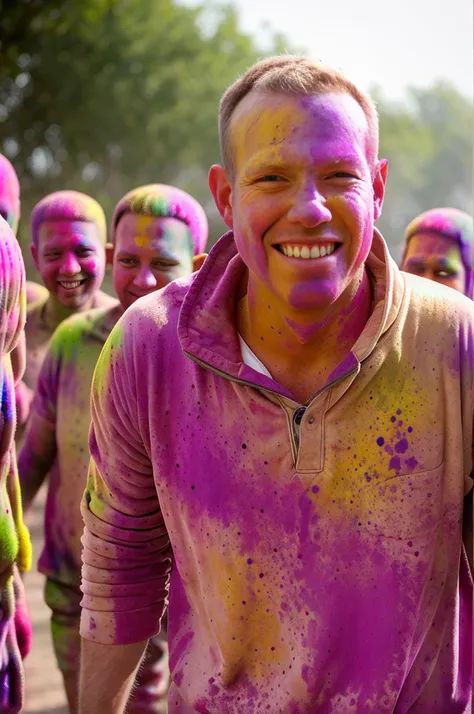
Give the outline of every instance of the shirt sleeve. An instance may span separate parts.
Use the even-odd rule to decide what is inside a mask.
[[[82,513],[85,525],[83,543],[81,636],[102,644],[127,644],[143,641],[158,633],[165,608],[171,567],[171,550],[156,491],[152,465],[141,433],[139,416],[140,404],[137,394],[137,379],[146,372],[137,368],[132,336],[127,333],[128,323],[122,318],[111,334],[98,361],[93,381],[91,401],[92,423],[89,440],[91,460],[87,486],[82,501]]]
[[[62,341],[66,338],[60,326],[55,332],[50,340],[46,354],[39,374],[34,397],[31,406],[31,411],[34,411],[52,426],[56,426],[57,403],[62,357]]]

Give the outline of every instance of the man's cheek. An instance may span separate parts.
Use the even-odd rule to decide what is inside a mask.
[[[87,273],[90,277],[96,278],[100,277],[105,271],[105,261],[99,258],[90,259],[81,261],[81,266],[83,271]]]

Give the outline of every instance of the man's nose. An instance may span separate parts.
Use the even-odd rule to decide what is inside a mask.
[[[311,184],[306,186],[297,192],[294,199],[293,204],[288,213],[288,219],[290,222],[299,223],[305,227],[310,228],[315,227],[323,223],[328,223],[332,218],[332,214],[326,204],[326,199],[318,190],[316,184]]]
[[[155,276],[152,270],[148,267],[143,267],[138,273],[134,279],[134,284],[138,287],[142,289],[151,289],[157,287],[157,281]]]
[[[69,253],[65,255],[61,265],[60,272],[62,275],[73,276],[81,273],[81,266],[77,257],[74,253]]]

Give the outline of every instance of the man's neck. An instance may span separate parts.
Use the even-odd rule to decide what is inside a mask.
[[[54,329],[64,320],[74,314],[86,311],[92,307],[94,301],[92,296],[85,304],[78,308],[68,308],[61,304],[54,296],[50,294],[45,304],[43,316],[45,321],[48,326]]]
[[[239,300],[237,311],[237,327],[244,340],[269,370],[273,377],[290,391],[298,401],[305,402],[329,380],[331,374],[349,353],[365,327],[372,308],[372,292],[369,278],[365,269],[351,289],[347,290],[334,304],[324,309],[302,311],[294,310],[284,304],[262,285],[249,285],[247,293]]]

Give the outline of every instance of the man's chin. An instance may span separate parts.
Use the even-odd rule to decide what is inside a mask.
[[[88,293],[84,294],[72,295],[63,294],[60,295],[56,294],[56,298],[63,307],[67,309],[76,309],[78,310],[85,307],[91,302],[93,295]]]
[[[325,284],[306,286],[299,284],[286,294],[282,296],[290,311],[301,312],[323,312],[331,307],[337,300],[341,292],[337,289],[337,285]]]

